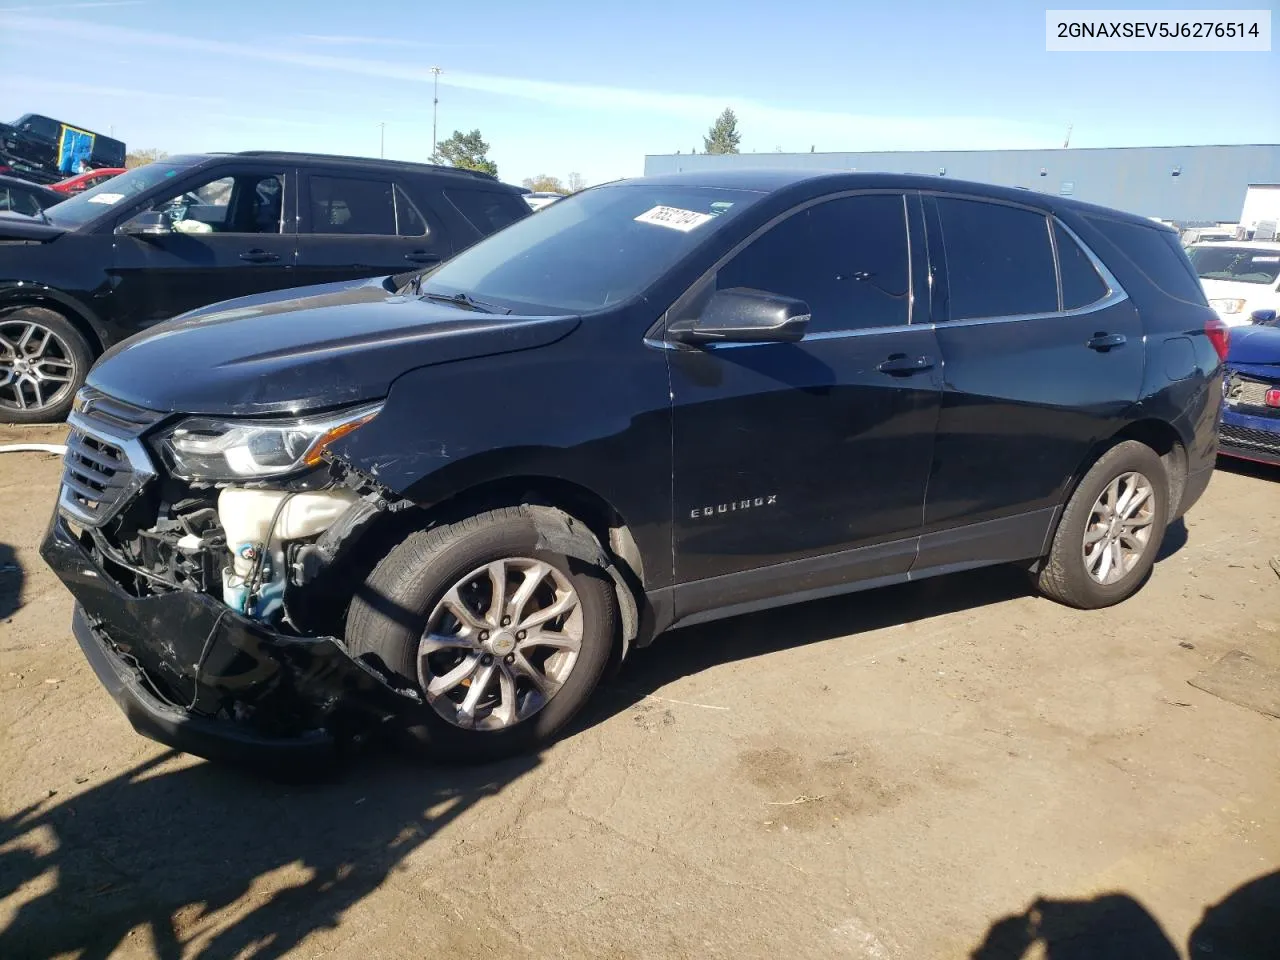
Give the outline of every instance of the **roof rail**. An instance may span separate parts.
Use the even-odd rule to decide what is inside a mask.
[[[270,150],[247,150],[236,152],[236,156],[257,157],[269,157],[285,159],[350,162],[368,165],[379,165],[400,168],[426,168],[439,172],[497,182],[502,182],[494,175],[486,172],[437,164],[355,156]]]

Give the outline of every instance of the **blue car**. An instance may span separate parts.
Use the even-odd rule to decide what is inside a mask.
[[[1280,326],[1258,324],[1233,329],[1227,362],[1228,374],[1224,384],[1225,399],[1220,432],[1220,452],[1226,455],[1280,466]]]

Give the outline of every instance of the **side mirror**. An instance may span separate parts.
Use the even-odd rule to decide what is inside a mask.
[[[144,211],[119,226],[115,232],[120,235],[133,236],[143,239],[158,236],[167,235],[173,233],[171,221],[161,211]]]
[[[1277,311],[1274,309],[1259,309],[1253,311],[1250,316],[1253,324],[1270,325],[1276,325],[1277,317]]]
[[[699,317],[674,324],[668,329],[668,337],[678,342],[695,345],[722,342],[756,343],[773,342],[796,342],[803,338],[810,320],[810,308],[802,301],[748,288],[733,288],[714,292]]]

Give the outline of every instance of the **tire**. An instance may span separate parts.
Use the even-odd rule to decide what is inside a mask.
[[[593,693],[618,641],[619,614],[612,580],[603,569],[540,546],[535,520],[538,507],[522,506],[492,510],[449,524],[411,534],[378,564],[352,601],[346,621],[346,641],[352,653],[422,695],[425,704],[400,728],[409,747],[428,760],[489,761],[546,745],[573,717]],[[475,673],[491,680],[485,689],[499,686],[502,711],[508,702],[541,705],[528,717],[491,729],[463,728],[463,709],[453,701],[466,698],[461,685],[432,701],[424,688],[422,669],[437,657],[488,658],[494,671],[505,671],[507,678],[529,663],[519,649],[442,650],[419,660],[419,648],[429,621],[433,621],[433,635],[451,632],[439,624],[456,624],[459,636],[469,628],[446,609],[446,595],[463,581],[468,585],[454,597],[497,581],[467,578],[487,565],[501,562],[515,566],[535,562],[554,568],[538,590],[555,590],[553,600],[576,593],[578,613],[567,614],[580,633],[580,648],[560,686],[545,701],[532,697],[528,672],[520,675],[509,699],[503,676]],[[510,630],[492,630],[488,643],[505,644],[514,638],[515,623]],[[472,723],[503,723],[498,706]],[[452,672],[446,665],[428,675],[443,683]],[[482,599],[480,618],[497,619]],[[509,589],[505,596],[515,605],[519,597]],[[459,721],[445,718],[457,710]],[[481,635],[478,629],[471,632],[472,641]],[[469,692],[472,679],[461,681]],[[524,701],[515,693],[523,688]]]
[[[57,422],[65,419],[94,359],[93,351],[83,334],[63,315],[45,307],[25,306],[0,313],[0,423],[27,424]],[[34,338],[45,337],[36,366],[22,370],[17,366],[21,362],[30,362],[35,357],[27,355],[20,343],[29,330]],[[42,380],[38,386],[27,378],[32,372],[69,377],[65,383],[51,384]],[[27,347],[34,348],[37,340],[30,340]]]
[[[1119,603],[1135,593],[1152,569],[1168,523],[1169,507],[1168,481],[1162,460],[1151,448],[1137,441],[1125,441],[1108,450],[1085,475],[1069,500],[1056,530],[1048,558],[1035,578],[1041,594],[1064,604],[1081,609],[1095,609]],[[1085,549],[1097,550],[1108,538],[1104,530],[1109,525],[1102,512],[1094,513],[1100,497],[1119,479],[1119,502],[1129,509],[1124,497],[1127,487],[1122,479],[1136,474],[1147,481],[1151,491],[1137,508],[1137,516],[1147,511],[1146,502],[1150,503],[1147,538],[1128,569],[1122,572],[1111,558],[1100,556],[1092,574]],[[1102,582],[1096,575],[1104,563],[1111,582]],[[1103,541],[1094,540],[1092,548],[1086,548],[1085,539],[1087,530],[1091,538],[1101,536]],[[1132,486],[1141,492],[1140,482]]]

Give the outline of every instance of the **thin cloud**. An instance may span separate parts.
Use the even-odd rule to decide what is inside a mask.
[[[62,10],[115,7],[145,5],[149,0],[95,0],[95,2],[78,2],[57,4],[33,5],[5,8],[0,8],[0,14],[19,12],[47,12],[53,10]]]
[[[488,44],[450,43],[430,43],[391,37],[377,37],[342,35],[330,35],[302,34],[297,39],[320,45],[335,46],[368,46],[421,49],[446,49],[463,48],[472,49],[493,46]]]
[[[535,102],[570,111],[628,112],[703,123],[731,104],[744,127],[773,131],[769,138],[803,136],[819,130],[825,143],[846,143],[859,149],[895,148],[904,149],[925,145],[944,147],[949,141],[973,145],[977,133],[984,146],[1036,146],[1044,136],[1045,128],[992,117],[951,115],[931,117],[880,116],[788,107],[724,95],[704,95],[541,80],[447,70],[440,75],[440,85]],[[76,38],[99,46],[158,47],[171,54],[178,50],[376,78],[428,83],[433,79],[430,67],[314,52],[261,47],[55,18],[2,16],[0,24],[20,32],[57,35],[63,43]]]
[[[195,95],[184,93],[131,89],[65,81],[39,79],[17,76],[8,80],[8,89],[29,91],[41,94],[68,94],[78,96],[98,96],[136,100],[215,104],[226,104],[225,98]]]

